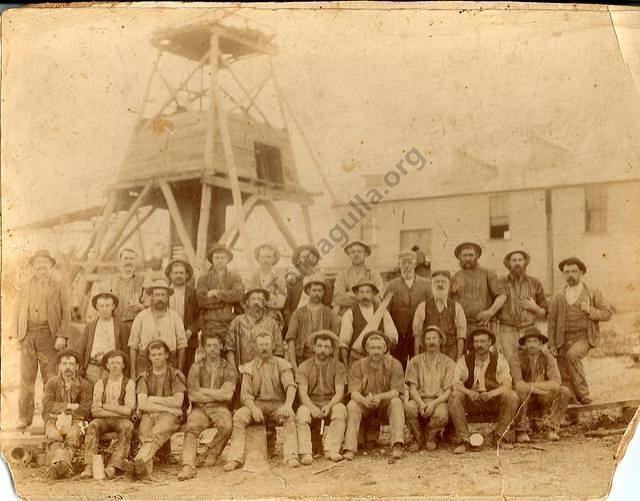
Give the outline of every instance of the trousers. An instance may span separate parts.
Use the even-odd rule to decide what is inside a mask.
[[[413,400],[409,400],[404,404],[405,418],[407,424],[413,436],[417,443],[423,444],[425,439],[425,431],[427,436],[435,436],[436,433],[443,429],[449,419],[449,415],[447,403],[443,402],[436,406],[431,416],[426,417],[420,416],[418,404]],[[427,403],[429,400],[425,400]]]
[[[80,421],[74,420],[65,434],[61,433],[56,426],[56,419],[49,419],[45,424],[45,435],[47,439],[47,448],[50,464],[62,460],[71,464],[73,460],[76,450],[80,449],[82,440],[82,431],[80,427]]]
[[[111,466],[115,468],[122,469],[122,461],[129,455],[132,437],[134,429],[133,422],[127,418],[110,417],[108,418],[95,418],[90,422],[85,434],[85,464],[91,464],[92,457],[98,453],[98,446],[101,435],[110,432],[114,432],[118,433],[118,438],[116,446],[109,460],[108,466]]]
[[[521,403],[520,408],[516,417],[516,430],[525,432],[529,431],[529,423],[528,412],[531,407],[538,407],[542,408],[542,415],[543,425],[547,428],[558,433],[560,429],[561,422],[572,397],[570,390],[562,385],[558,390],[542,395],[538,394],[530,394],[526,384],[520,383],[516,383],[515,388]]]
[[[158,450],[171,438],[172,434],[179,430],[181,424],[179,418],[166,412],[152,413],[143,413],[140,420],[139,427],[139,440],[142,444],[136,456],[136,460],[140,459],[147,463],[149,472],[152,471],[153,458]]]
[[[524,333],[525,328],[514,327],[504,324],[500,324],[498,330],[496,341],[498,347],[507,360],[510,361],[512,357],[517,356],[519,347],[519,339]]]
[[[347,412],[345,405],[341,403],[336,403],[331,409],[331,413],[329,417],[329,425],[328,430],[325,425],[326,435],[324,445],[324,452],[339,453],[345,433],[346,426]],[[296,422],[298,446],[298,453],[302,455],[312,454],[312,446],[311,425],[320,423],[321,420],[312,418],[310,410],[305,405],[300,405],[296,414]],[[320,408],[327,403],[313,403]]]
[[[504,436],[505,441],[509,442],[513,441],[513,430],[509,430],[511,423],[514,419],[519,406],[519,400],[517,395],[513,390],[509,390],[501,395],[486,402],[479,400],[473,402],[467,395],[460,391],[453,391],[448,401],[448,410],[456,432],[456,442],[468,442],[470,434],[466,414],[475,415],[489,414],[493,415],[497,414],[497,422],[495,432],[496,437]]]
[[[394,398],[381,402],[377,408],[373,409],[367,408],[353,400],[350,401],[347,406],[347,425],[344,444],[344,450],[357,452],[358,446],[358,434],[362,418],[372,417],[381,418],[388,420],[391,430],[391,445],[404,444],[404,428],[405,422],[404,407],[402,401],[398,396]]]
[[[562,382],[579,400],[589,395],[589,387],[587,382],[582,360],[591,349],[586,332],[579,333],[565,332],[565,343],[558,350],[558,355],[557,360]]]
[[[185,427],[183,449],[183,465],[188,465],[195,468],[196,457],[198,438],[203,431],[211,427],[216,428],[216,433],[208,448],[207,455],[214,461],[218,459],[232,434],[232,415],[228,408],[221,406],[213,406],[203,407],[198,405],[193,407],[187,419]]]

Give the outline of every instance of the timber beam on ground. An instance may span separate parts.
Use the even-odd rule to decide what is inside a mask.
[[[621,400],[598,402],[594,402],[590,404],[572,404],[568,406],[568,411],[575,412],[582,412],[612,409],[622,409],[632,407],[640,407],[640,399],[630,399],[628,400]]]

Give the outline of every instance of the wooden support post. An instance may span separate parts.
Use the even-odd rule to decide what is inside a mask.
[[[104,260],[110,260],[137,230],[149,219],[156,209],[152,206],[149,211],[141,218],[137,220],[136,225],[125,234],[117,243],[109,253],[108,252]]]
[[[547,270],[547,274],[548,286],[547,291],[554,291],[554,274],[555,270],[554,255],[554,236],[553,223],[552,200],[552,189],[545,189],[545,206],[546,222]]]
[[[148,80],[146,88],[144,94],[141,107],[137,115],[135,123],[135,127],[138,128],[140,125],[143,118],[150,91],[154,76],[159,64],[162,55],[162,51],[158,50],[156,58],[154,62],[150,76]]]
[[[159,185],[166,201],[169,212],[174,223],[179,237],[189,261],[194,267],[197,266],[197,259],[196,254],[183,221],[176,201],[171,188],[166,181],[160,181]]]
[[[99,255],[102,244],[108,228],[110,219],[115,210],[118,195],[116,191],[111,191],[106,204],[100,221],[92,238],[90,243],[83,254],[80,259],[82,261],[88,257],[91,249],[96,249],[95,255],[89,259],[84,269],[84,273],[92,273],[96,264],[99,260]],[[72,279],[74,281],[80,271],[79,268],[76,273],[73,274]]]
[[[298,245],[293,235],[288,228],[286,224],[282,218],[277,208],[273,202],[269,200],[264,200],[263,204],[266,208],[270,214],[276,224],[287,241],[292,250],[296,249]]]
[[[211,186],[203,182],[202,185],[200,212],[197,231],[196,250],[197,264],[204,263],[206,257],[207,245],[208,230],[211,206],[212,190]]]
[[[306,233],[309,244],[314,245],[315,243],[309,210],[309,206],[304,204],[300,206],[302,211],[305,227]]]
[[[226,69],[243,92],[245,96],[251,104],[251,106],[246,110],[248,111],[252,105],[253,106],[258,113],[265,122],[265,123],[271,127],[273,126],[257,104],[256,102],[237,76],[231,68],[231,66],[226,64],[222,63],[224,68]]]
[[[135,216],[136,222],[135,227],[141,254],[142,260],[144,262],[146,262],[146,253],[144,244],[144,240],[142,234],[140,230],[141,222],[139,215],[139,211],[136,211]]]
[[[232,247],[236,240],[239,232],[238,224],[239,218],[235,219],[219,239],[218,242],[227,245],[228,247]],[[257,196],[251,195],[245,202],[242,208],[242,212],[243,220],[246,220],[252,212],[259,200]]]

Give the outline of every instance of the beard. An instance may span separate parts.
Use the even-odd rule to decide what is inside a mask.
[[[475,261],[461,261],[460,264],[461,268],[464,269],[473,269],[477,267],[477,260],[473,260]]]
[[[578,280],[572,277],[568,277],[567,279],[567,283],[572,286],[574,286],[578,284]]]
[[[157,301],[153,303],[153,306],[156,311],[164,310],[167,306],[167,305],[168,304],[163,301]]]
[[[525,268],[519,265],[516,265],[512,267],[511,270],[512,275],[519,277],[521,277],[523,276],[525,272]]]
[[[432,291],[434,298],[439,299],[447,298],[449,293],[449,289],[450,288],[446,287],[441,289],[440,288],[436,288]]]
[[[324,361],[328,359],[328,356],[324,353],[317,353],[316,355],[319,361]]]

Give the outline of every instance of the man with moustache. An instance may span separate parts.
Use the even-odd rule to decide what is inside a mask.
[[[430,280],[415,274],[417,259],[415,252],[404,250],[399,253],[398,260],[401,276],[390,281],[386,286],[382,296],[392,293],[393,295],[388,307],[389,312],[398,332],[398,342],[392,351],[392,355],[399,360],[404,368],[410,357],[414,355],[413,320],[416,309],[420,303],[431,297],[432,293]]]
[[[64,350],[59,352],[57,357],[58,367],[58,374],[47,380],[44,386],[42,405],[42,416],[45,427],[45,434],[47,441],[47,450],[50,464],[49,475],[51,479],[67,478],[73,474],[72,464],[76,451],[81,447],[82,437],[81,423],[89,418],[90,414],[92,398],[92,388],[90,383],[78,376],[80,355],[71,350]]]
[[[531,260],[528,253],[522,250],[514,250],[505,255],[502,263],[511,271],[500,280],[506,292],[506,301],[497,314],[500,322],[497,339],[497,344],[509,362],[518,352],[519,340],[527,328],[534,326],[536,318],[544,317],[549,309],[541,282],[534,277],[527,275],[526,270]]]
[[[359,240],[354,240],[344,247],[344,251],[352,262],[350,267],[338,273],[335,280],[334,287],[333,304],[335,313],[341,315],[348,309],[357,304],[358,300],[356,296],[353,292],[353,287],[364,280],[374,283],[378,291],[382,290],[383,286],[382,277],[377,271],[373,270],[366,265],[366,258],[371,255],[371,248],[365,243]]]
[[[419,304],[415,312],[413,321],[414,349],[416,354],[422,353],[423,349],[421,342],[425,328],[429,326],[437,326],[445,335],[445,340],[439,351],[455,361],[464,354],[464,347],[467,334],[467,324],[464,312],[460,304],[449,297],[449,292],[451,276],[447,270],[437,270],[432,273],[432,290],[433,296]]]
[[[136,274],[135,263],[137,257],[137,253],[134,249],[127,247],[123,247],[119,253],[120,270],[110,278],[110,292],[116,296],[119,301],[119,305],[114,314],[115,318],[121,321],[130,329],[137,314],[146,308],[143,302],[144,298],[144,276]]]
[[[543,345],[548,342],[548,338],[541,333],[537,327],[528,327],[519,339],[519,343],[524,349],[519,351],[510,361],[511,372],[515,389],[521,402],[520,408],[516,420],[516,442],[529,443],[531,440],[528,434],[529,424],[527,413],[529,406],[537,406],[543,409],[543,422],[547,430],[547,440],[558,441],[561,422],[572,396],[570,390],[561,384],[561,379],[556,360],[547,350],[543,350]]]
[[[415,453],[425,446],[428,451],[436,450],[436,437],[449,420],[447,401],[451,393],[454,381],[455,363],[450,357],[441,353],[440,349],[446,342],[446,335],[437,325],[427,326],[424,331],[423,336],[424,351],[413,357],[409,362],[406,372],[405,380],[408,386],[410,399],[404,405],[406,421],[414,437],[414,441],[408,450]]]
[[[56,375],[57,361],[56,353],[68,346],[67,334],[71,319],[71,311],[68,294],[62,283],[51,276],[51,268],[57,263],[47,250],[39,250],[30,257],[29,264],[34,271],[33,276],[19,290],[17,301],[16,323],[17,331],[15,335],[20,344],[20,368],[19,419],[18,428],[23,429],[29,427],[32,423],[34,411],[35,382],[39,366],[43,383]]]
[[[114,350],[128,350],[129,330],[128,326],[113,316],[119,302],[116,296],[108,292],[99,292],[92,297],[91,304],[98,314],[97,318],[86,325],[78,343],[77,348],[82,357],[81,373],[86,380],[94,384],[102,378],[104,366],[103,359],[105,354]]]
[[[187,345],[187,341],[182,320],[177,312],[168,308],[168,300],[173,291],[163,280],[159,280],[146,288],[146,293],[151,297],[152,303],[150,307],[139,313],[133,323],[128,345],[130,349],[131,373],[133,377],[137,377],[149,367],[149,361],[146,351],[150,341],[160,339],[168,346],[170,354],[169,363],[175,368],[180,369],[184,363],[184,352]]]
[[[271,335],[262,331],[255,337],[259,355],[250,362],[241,366],[240,371],[242,375],[241,396],[242,407],[236,411],[233,417],[233,430],[226,463],[222,468],[228,472],[237,469],[243,464],[246,438],[246,427],[252,423],[262,423],[283,426],[283,452],[285,464],[290,467],[299,467],[296,428],[293,406],[296,393],[296,386],[291,365],[286,360],[273,355],[273,341]]]
[[[554,295],[551,302],[548,318],[548,326],[549,348],[552,353],[556,354],[563,384],[569,388],[577,400],[583,404],[592,403],[582,361],[589,351],[598,344],[600,336],[599,322],[611,320],[613,310],[605,301],[600,291],[585,284],[582,279],[587,270],[585,264],[575,256],[560,261],[559,266],[567,285]]]
[[[359,302],[344,312],[341,322],[340,335],[340,358],[348,368],[357,360],[363,357],[363,347],[361,334],[375,314],[373,299],[379,292],[375,284],[367,279],[363,279],[352,288]],[[398,341],[398,332],[389,313],[385,308],[379,323],[373,330],[383,331],[394,346]]]
[[[131,416],[136,406],[136,399],[135,382],[124,374],[128,361],[127,355],[122,351],[113,349],[105,354],[101,360],[106,373],[94,384],[91,411],[92,419],[86,431],[84,452],[85,458],[85,467],[80,478],[93,478],[93,456],[97,454],[100,439],[103,434],[110,432],[118,433],[117,444],[110,457],[105,472],[107,478],[114,478],[118,472],[124,470],[123,460],[128,457],[134,428]]]
[[[282,311],[286,302],[287,296],[287,290],[285,278],[274,271],[275,266],[280,260],[280,253],[278,249],[274,244],[264,243],[255,248],[254,255],[259,267],[255,274],[250,279],[249,286],[266,289],[272,295],[269,306],[272,315],[278,322],[282,328],[283,323],[283,318]]]
[[[494,441],[504,449],[513,449],[513,431],[509,429],[518,409],[519,401],[517,394],[511,389],[512,381],[508,362],[501,353],[490,351],[491,345],[495,344],[495,336],[492,331],[486,328],[479,328],[469,333],[469,345],[473,347],[472,351],[457,361],[454,379],[453,391],[448,400],[449,414],[455,428],[457,445],[453,453],[460,454],[466,452],[470,436],[466,414],[497,414],[497,422],[494,434]]]
[[[297,309],[291,317],[285,339],[288,345],[287,357],[295,372],[300,363],[314,356],[314,347],[309,341],[311,334],[320,330],[329,330],[337,334],[340,328],[339,319],[330,307],[326,306],[322,301],[327,289],[326,283],[321,274],[316,273],[304,278],[304,291],[308,298],[308,303]]]
[[[368,355],[355,362],[349,370],[349,390],[351,398],[347,406],[347,427],[345,436],[343,457],[349,460],[353,460],[358,448],[358,434],[362,419],[371,416],[388,420],[391,430],[392,459],[399,459],[403,457],[404,449],[404,430],[405,418],[402,397],[404,390],[404,376],[400,362],[388,354],[390,343],[385,334],[379,331],[372,331],[364,335],[363,344]]]
[[[190,368],[194,361],[198,345],[198,333],[200,329],[199,320],[200,309],[198,304],[197,295],[194,287],[190,286],[190,282],[193,277],[193,268],[187,261],[180,259],[174,259],[168,263],[165,269],[165,275],[170,282],[169,286],[173,290],[173,294],[169,296],[169,308],[177,312],[182,320],[187,340],[187,346],[184,357],[184,373],[188,374]]]
[[[334,356],[340,344],[340,340],[333,332],[326,330],[321,330],[312,334],[309,340],[315,349],[314,357],[306,360],[299,366],[296,375],[300,405],[296,414],[296,420],[298,443],[298,450],[302,465],[308,465],[313,462],[312,449],[311,426],[329,426],[324,442],[324,457],[332,461],[340,461],[343,457],[339,454],[345,431],[347,412],[343,403],[344,389],[347,383],[347,374],[345,366]]]
[[[493,332],[497,331],[497,324],[494,317],[506,300],[506,293],[502,284],[494,271],[479,266],[478,261],[482,253],[482,249],[479,244],[472,242],[464,242],[455,247],[454,254],[459,261],[461,269],[454,274],[451,287],[451,297],[461,305],[465,313],[469,332],[479,327],[488,328]]]

